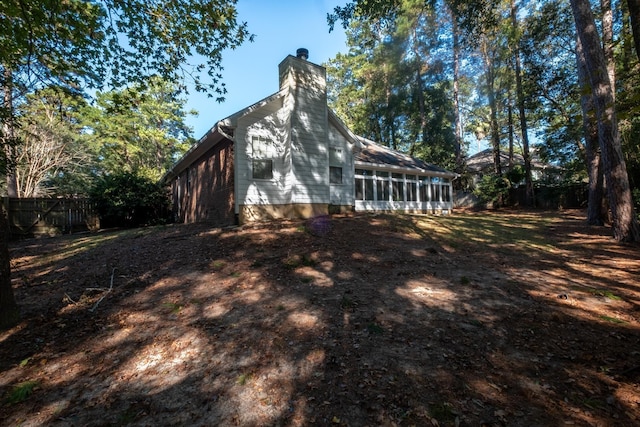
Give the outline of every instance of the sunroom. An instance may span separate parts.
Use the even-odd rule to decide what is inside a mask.
[[[355,211],[392,211],[396,210],[421,213],[439,213],[446,214],[450,213],[453,207],[452,190],[452,181],[457,175],[444,169],[429,164],[420,160],[397,152],[368,140],[362,140],[363,148],[355,155]]]

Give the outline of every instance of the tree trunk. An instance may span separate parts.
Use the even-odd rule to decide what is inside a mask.
[[[11,281],[10,259],[8,247],[9,236],[9,232],[4,205],[0,206],[0,330],[4,330],[15,325],[19,321],[20,313],[14,297]]]
[[[4,204],[0,205],[0,330],[3,330],[16,324],[19,319],[19,309],[15,300],[11,283],[11,278],[10,259],[8,247],[9,235],[8,223],[6,219]],[[15,193],[16,188],[15,183],[15,174],[10,174],[9,171],[13,170],[12,166],[13,154],[13,148],[15,144],[15,128],[11,87],[11,71],[5,67],[3,72],[4,76],[4,84],[2,88],[4,105],[5,110],[2,115],[2,134],[0,140],[5,151],[5,164],[3,165],[6,173],[9,196]]]
[[[601,0],[602,22],[602,39],[603,51],[605,58],[612,94],[615,101],[616,91],[615,62],[614,53],[613,30],[613,16],[611,6],[611,0]]]
[[[497,112],[497,103],[495,97],[495,88],[494,63],[491,52],[489,52],[488,41],[484,37],[482,48],[485,66],[486,84],[486,88],[490,111],[491,140],[493,153],[494,167],[494,171],[497,176],[502,176],[502,171],[500,159],[500,132],[498,127]]]
[[[585,157],[588,175],[588,196],[587,223],[590,225],[604,225],[606,216],[603,210],[604,193],[603,182],[603,174],[601,166],[601,159],[599,145],[597,122],[593,102],[593,98],[585,61],[581,43],[579,38],[576,39],[576,54],[578,77],[579,85],[581,89],[581,104],[583,123],[583,129],[585,140]]]
[[[508,151],[508,168],[509,172],[513,171],[514,166],[514,135],[513,108],[511,96],[511,90],[509,90],[508,111],[508,144],[509,142]]]
[[[639,59],[640,57],[640,0],[627,0],[628,10],[629,8],[629,14],[632,30],[636,53]]]
[[[462,172],[464,163],[462,147],[463,141],[462,124],[459,103],[459,75],[460,63],[459,59],[460,55],[460,51],[459,32],[455,15],[451,10],[453,41],[453,95],[454,111],[455,133],[455,144],[456,166],[456,171],[460,173]]]
[[[15,172],[14,160],[15,134],[15,120],[13,104],[12,84],[13,80],[12,71],[8,68],[4,66],[4,73],[3,98],[5,111],[3,115],[3,146],[5,158],[5,162],[4,166],[6,179],[7,193],[9,197],[17,197],[17,182]]]
[[[526,206],[534,206],[534,192],[532,176],[530,153],[526,115],[524,91],[522,86],[521,65],[518,30],[517,12],[514,0],[511,0],[511,21],[514,32],[516,32],[514,51],[516,88],[516,93],[519,115],[520,125],[523,147],[523,155],[525,174],[525,179],[526,191],[525,202]]]
[[[584,55],[586,67],[593,92],[593,98],[598,125],[598,131],[603,170],[606,179],[612,219],[613,235],[617,241],[640,241],[640,229],[633,206],[627,171],[619,137],[614,97],[609,79],[606,61],[589,1],[585,0],[570,0],[578,35]]]

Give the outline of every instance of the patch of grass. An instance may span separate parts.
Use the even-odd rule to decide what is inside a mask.
[[[356,305],[355,304],[349,297],[345,296],[343,296],[340,304],[341,308],[346,309],[352,308]]]
[[[283,261],[286,268],[293,269],[303,266],[313,267],[318,263],[314,259],[309,256],[305,254],[300,255],[296,255],[290,256]]]
[[[276,307],[277,312],[278,311],[284,311],[285,309],[284,305],[280,304]]]
[[[183,306],[179,304],[175,303],[167,302],[161,303],[163,307],[172,313],[175,314],[179,313],[182,310]]]
[[[216,270],[220,270],[225,267],[225,262],[220,260],[213,260],[210,265],[212,269]]]
[[[442,403],[429,403],[429,413],[431,417],[436,419],[439,423],[447,423],[455,421],[457,414],[452,405],[447,402]]]
[[[601,319],[612,323],[619,324],[627,323],[626,321],[616,318],[604,315],[601,315],[600,317]]]
[[[20,367],[25,367],[29,362],[31,358],[25,358],[27,359],[23,359],[19,364]]]
[[[236,384],[243,386],[247,384],[247,382],[251,380],[252,376],[252,374],[248,374],[242,373],[244,374],[239,375],[237,379],[236,380]]]
[[[119,426],[125,426],[131,424],[137,417],[139,412],[135,410],[135,408],[130,407],[119,415],[117,422],[118,427]]]
[[[34,390],[39,384],[39,382],[34,380],[22,382],[13,387],[11,391],[7,393],[6,399],[5,399],[8,404],[14,404],[22,402],[28,399],[32,394]]]
[[[314,279],[313,278],[308,276],[305,276],[301,278],[301,281],[306,284],[313,282]]]
[[[465,276],[462,276],[460,279],[460,284],[463,285],[467,285],[471,282],[469,278]]]
[[[383,334],[384,330],[381,326],[374,322],[367,324],[367,329],[369,332],[370,333],[374,335],[379,335]]]
[[[606,405],[601,401],[596,399],[590,398],[585,398],[581,400],[581,403],[585,406],[591,409],[601,409],[605,407]]]
[[[607,289],[592,289],[594,290],[590,290],[590,293],[595,296],[597,296],[604,297],[609,299],[618,301],[622,300],[622,298],[616,295],[609,290]]]
[[[251,265],[252,268],[259,268],[264,266],[264,263],[260,260],[254,260]]]
[[[233,272],[228,275],[235,278],[239,278],[241,275],[241,273],[239,272]]]

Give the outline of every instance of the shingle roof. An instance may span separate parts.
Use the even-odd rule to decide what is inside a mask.
[[[416,158],[381,145],[364,138],[358,138],[361,145],[361,149],[356,151],[354,155],[356,162],[362,162],[371,164],[378,167],[382,167],[386,166],[414,170],[417,172],[434,172],[440,174],[455,176],[456,174],[445,169],[428,163]]]

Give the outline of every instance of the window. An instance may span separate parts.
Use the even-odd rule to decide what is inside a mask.
[[[253,179],[273,179],[273,160],[269,159],[256,159],[252,161],[253,165]]]
[[[341,184],[343,183],[342,174],[342,168],[340,167],[330,166],[330,183],[333,184]]]
[[[407,201],[417,201],[417,176],[413,175],[406,175],[407,187],[406,191]]]
[[[450,191],[451,187],[448,185],[444,185],[442,186],[443,200],[445,202],[451,202],[451,195]]]
[[[392,173],[392,193],[393,201],[404,201],[404,182],[403,178],[404,178],[403,174],[397,173]]]
[[[426,202],[430,200],[430,193],[429,191],[430,181],[429,177],[421,177],[420,194],[420,199],[422,202]]]
[[[252,175],[253,179],[261,179],[268,180],[273,179],[273,160],[277,155],[276,145],[270,140],[261,136],[251,136],[252,160]]]
[[[329,148],[329,154],[330,164],[339,165],[344,163],[343,150],[342,148],[334,147],[333,146]]]
[[[389,201],[390,190],[388,176],[389,178],[389,172],[377,172],[376,188],[377,190],[377,201]]]
[[[356,169],[355,172],[356,176],[355,181],[355,198],[358,200],[374,200],[374,189],[373,172],[368,170],[360,169]]]

